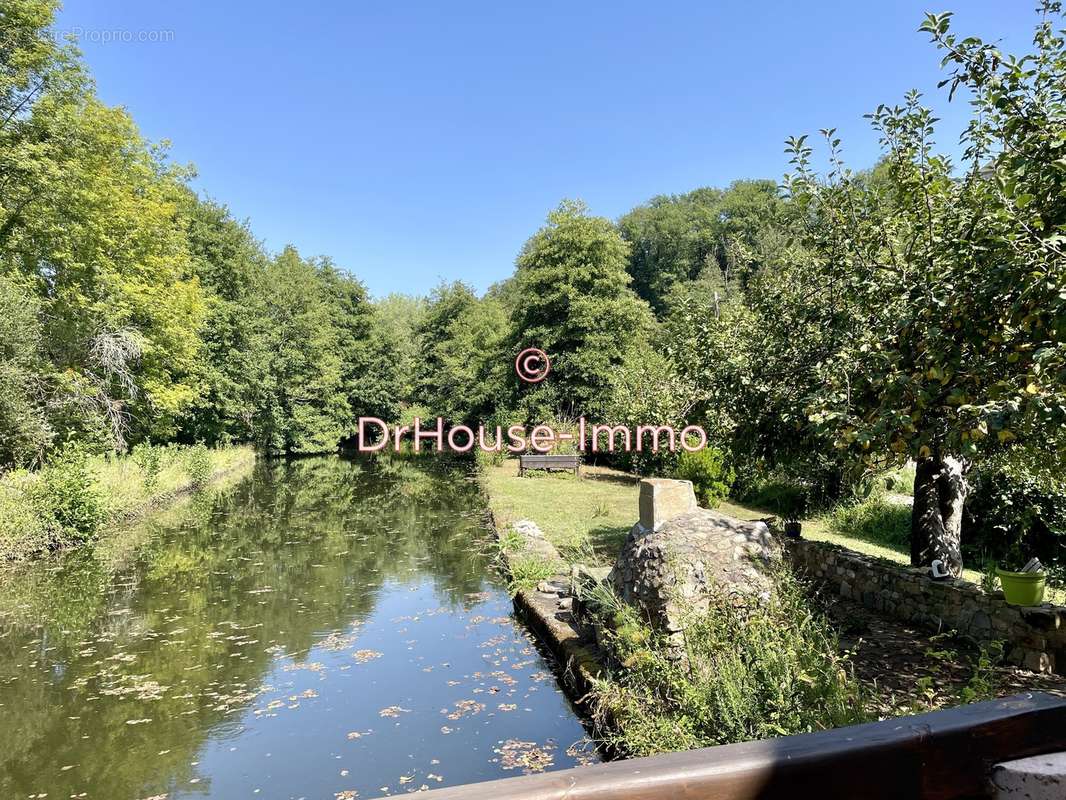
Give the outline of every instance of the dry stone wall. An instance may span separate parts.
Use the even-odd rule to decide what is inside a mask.
[[[961,580],[933,581],[921,570],[894,564],[826,543],[800,539],[787,541],[794,565],[809,577],[824,583],[830,591],[881,613],[934,630],[954,630],[979,642],[1002,641],[1009,662],[1037,672],[1066,674],[1066,608],[1049,604],[1029,609],[1008,605],[1000,592],[988,594],[972,583]]]

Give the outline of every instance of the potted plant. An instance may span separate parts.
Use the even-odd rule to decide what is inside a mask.
[[[997,572],[1004,597],[1009,604],[1019,606],[1036,606],[1043,603],[1046,587],[1047,575],[1042,565],[1038,559],[1034,558],[1024,564],[1019,571],[1010,571],[999,568]]]

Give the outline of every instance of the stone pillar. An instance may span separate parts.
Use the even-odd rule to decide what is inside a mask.
[[[639,496],[639,524],[648,531],[656,531],[669,519],[696,509],[697,507],[692,481],[655,478],[641,480]]]
[[[1066,795],[1066,753],[1060,752],[1001,763],[994,766],[992,776],[996,791],[995,796],[998,800],[1062,800]]]

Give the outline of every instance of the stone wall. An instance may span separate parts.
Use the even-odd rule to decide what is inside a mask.
[[[827,543],[800,539],[787,541],[793,562],[800,572],[824,584],[832,592],[887,615],[934,630],[954,631],[980,642],[1003,641],[1008,660],[1033,671],[1066,674],[1066,608],[1047,604],[1032,608],[1020,608],[1007,604],[1000,593],[987,594],[974,584],[961,580],[933,581],[921,570],[890,563]]]

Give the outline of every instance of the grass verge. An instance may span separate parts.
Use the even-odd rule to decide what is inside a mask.
[[[167,447],[140,448],[128,456],[94,456],[71,458],[38,471],[16,470],[0,477],[0,562],[19,560],[91,540],[102,530],[127,522],[183,493],[215,480],[220,476],[254,461],[254,450],[246,445],[212,450],[202,447]]]
[[[485,465],[482,476],[490,507],[502,532],[519,519],[528,519],[534,521],[565,559],[592,564],[612,564],[636,518],[638,483],[632,476],[613,470],[595,467],[583,467],[580,479],[568,473],[532,472],[519,478],[517,460],[506,460],[498,465]]]

